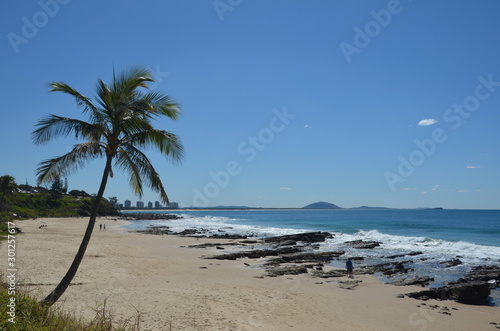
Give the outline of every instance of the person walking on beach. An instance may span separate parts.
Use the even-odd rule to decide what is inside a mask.
[[[102,228],[102,222],[99,226],[101,232]]]
[[[106,231],[106,225],[104,223],[103,227],[103,231]]]
[[[348,258],[346,263],[347,275],[349,278],[353,278],[353,264],[351,259],[349,258]]]

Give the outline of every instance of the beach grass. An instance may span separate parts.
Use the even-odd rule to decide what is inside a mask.
[[[0,330],[23,331],[65,331],[70,330],[93,331],[132,331],[139,330],[139,325],[140,317],[139,312],[135,318],[131,318],[123,322],[117,323],[114,319],[112,312],[106,306],[106,301],[95,308],[95,317],[90,321],[83,320],[74,313],[68,312],[56,307],[45,307],[27,293],[17,290],[15,295],[10,294],[6,283],[2,282],[0,286]],[[13,318],[7,313],[10,311],[9,304],[12,300],[15,297],[15,317]]]

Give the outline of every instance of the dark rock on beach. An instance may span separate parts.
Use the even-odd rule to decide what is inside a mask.
[[[487,304],[490,293],[490,288],[487,282],[471,282],[467,283],[455,284],[443,287],[416,292],[406,294],[407,296],[422,300],[434,299],[441,300],[452,300],[463,303],[470,304]]]
[[[161,226],[157,227],[148,227],[147,229],[143,230],[137,230],[136,232],[140,233],[158,235],[169,235],[173,234],[169,227],[164,226]]]
[[[335,270],[323,271],[317,270],[312,273],[312,274],[314,277],[325,278],[333,278],[344,277],[346,276],[346,272],[345,270],[337,269],[333,269]]]
[[[266,273],[268,277],[274,277],[286,275],[296,275],[301,274],[308,273],[308,267],[305,265],[300,265],[296,266],[292,266],[278,267],[268,269]]]
[[[388,256],[384,256],[384,258],[391,259],[393,259],[408,256],[414,256],[424,254],[420,251],[415,251],[413,252],[412,252],[404,254],[400,254]]]
[[[387,276],[393,275],[399,273],[406,273],[412,269],[405,267],[405,264],[413,262],[407,259],[407,261],[395,262],[388,262],[379,264],[362,266],[358,267],[356,272],[362,274],[370,274],[381,273]]]
[[[381,245],[382,244],[381,242],[373,241],[353,240],[355,241],[348,241],[344,243],[354,248],[361,249],[372,249]]]
[[[464,283],[474,281],[482,281],[487,282],[492,280],[496,280],[496,287],[500,286],[500,266],[476,266],[469,272],[455,283]]]
[[[399,279],[392,282],[391,284],[398,286],[421,285],[422,286],[428,285],[431,281],[435,280],[433,278],[426,276],[421,276],[415,275],[417,276],[412,276],[407,278]]]
[[[240,235],[232,234],[224,233],[226,234],[214,234],[210,236],[208,236],[208,238],[225,239],[247,239],[248,237],[244,235]]]
[[[159,214],[152,213],[125,213],[127,214],[122,214],[122,217],[127,220],[171,220],[180,219],[183,218],[179,216],[174,214],[168,214],[158,213]]]
[[[342,255],[346,252],[343,251],[339,251],[335,252],[328,252],[308,253],[304,253],[282,256],[277,258],[271,259],[266,263],[268,264],[293,263],[312,263],[319,262],[328,263],[332,261],[333,259]]]
[[[451,267],[459,265],[463,264],[461,263],[463,262],[459,259],[455,259],[451,260],[442,262],[439,263],[446,267]]]
[[[310,243],[324,242],[328,238],[333,238],[333,234],[326,232],[311,232],[307,233],[302,233],[290,235],[277,236],[273,237],[265,238],[262,240],[267,243],[271,243],[281,245],[289,245],[297,242]]]
[[[205,256],[204,258],[208,259],[231,260],[235,260],[238,258],[261,258],[269,256],[276,256],[286,254],[292,254],[297,253],[302,251],[302,248],[298,247],[284,247],[277,249],[263,249],[247,251],[230,253],[226,254],[211,256]]]
[[[235,246],[240,244],[238,242],[234,242],[222,243],[216,242],[214,243],[206,243],[191,245],[190,245],[186,247],[193,248],[208,248],[215,247],[216,249],[220,249],[219,247],[223,248],[223,246]]]
[[[431,299],[446,300],[454,300],[462,303],[483,305],[489,303],[488,299],[492,288],[499,286],[500,278],[500,266],[476,266],[468,273],[457,281],[450,283],[446,286],[438,288],[417,292],[407,294],[407,296],[423,300]]]

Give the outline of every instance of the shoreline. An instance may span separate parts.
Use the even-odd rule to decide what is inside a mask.
[[[339,281],[346,281],[347,277],[336,280],[313,278],[306,274],[262,278],[264,271],[251,265],[262,262],[256,259],[226,260],[213,260],[201,259],[201,255],[216,255],[222,252],[215,247],[189,248],[185,246],[214,242],[232,243],[231,239],[220,239],[149,235],[129,232],[124,227],[127,221],[101,217],[96,222],[106,224],[106,231],[100,231],[97,225],[83,261],[73,281],[76,285],[70,286],[57,305],[71,311],[80,312],[87,320],[95,316],[92,309],[104,301],[119,321],[134,317],[141,311],[141,330],[156,330],[169,329],[171,322],[172,330],[331,330],[333,326],[335,330],[495,330],[500,324],[499,307],[465,305],[452,301],[429,300],[425,302],[410,298],[397,298],[402,294],[419,291],[423,287],[386,285],[371,275],[354,275],[359,285],[351,289],[342,288]],[[32,286],[19,286],[39,298],[48,294],[64,275],[76,252],[88,220],[85,218],[22,220],[16,223],[25,233],[16,236],[19,284],[40,284]],[[40,220],[47,222],[47,228],[39,229]],[[2,271],[7,269],[5,258],[1,260]],[[2,254],[6,255],[6,245],[2,244]]]

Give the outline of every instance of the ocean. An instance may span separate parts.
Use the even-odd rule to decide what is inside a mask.
[[[206,234],[220,234],[221,229],[224,233],[264,237],[314,231],[326,231],[332,233],[334,237],[321,244],[320,251],[346,250],[345,256],[356,257],[365,257],[357,264],[372,264],[398,260],[385,258],[388,256],[418,251],[423,253],[412,258],[415,262],[411,266],[416,274],[435,277],[429,287],[437,287],[461,277],[474,266],[483,265],[500,265],[500,210],[462,210],[414,209],[360,210],[356,209],[324,210],[290,209],[279,210],[254,209],[250,210],[185,210],[165,211],[165,213],[176,214],[184,218],[176,220],[135,221],[126,227],[131,230],[145,229],[149,226],[167,225],[174,231],[181,231],[188,228],[204,229]],[[366,241],[378,241],[383,244],[374,249],[356,249],[348,246],[344,242],[359,239]],[[442,262],[458,259],[463,263],[453,267],[445,267]],[[500,291],[493,291],[492,300],[495,305],[500,304]],[[333,261],[332,266],[343,267],[344,261]],[[399,260],[409,260],[407,255]],[[164,211],[147,211],[157,213]]]

